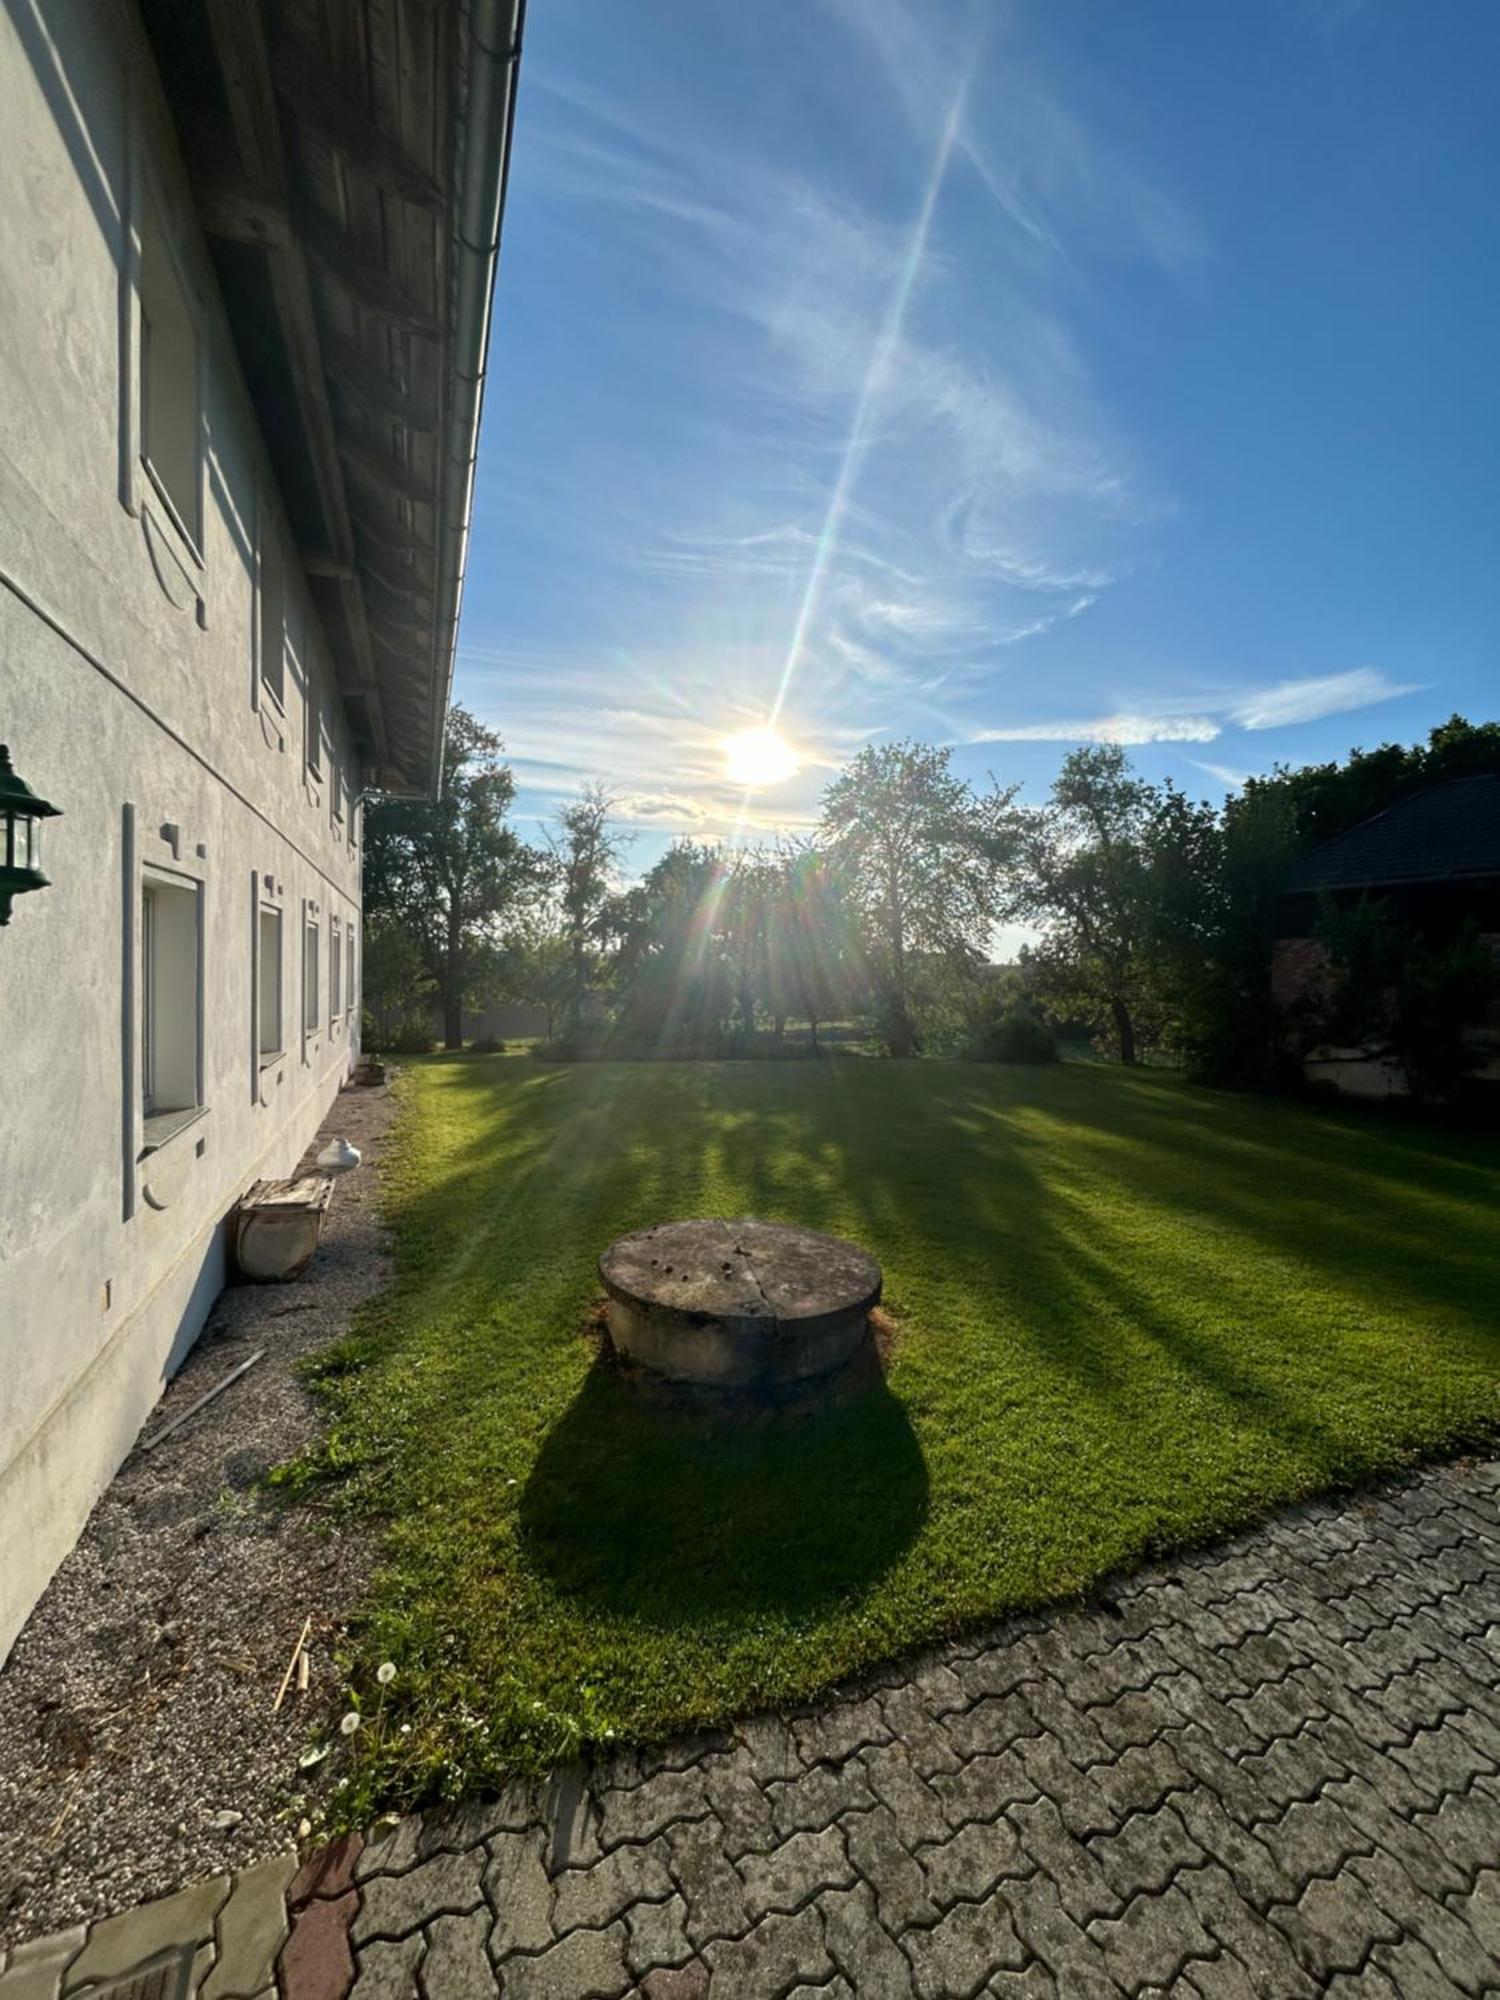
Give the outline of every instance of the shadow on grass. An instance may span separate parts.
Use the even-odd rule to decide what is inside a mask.
[[[382,1499],[428,1556],[446,1561],[459,1591],[464,1567],[554,1594],[553,1615],[599,1614],[679,1652],[693,1634],[708,1665],[730,1641],[753,1648],[789,1625],[811,1630],[876,1603],[910,1636],[962,1614],[1055,1594],[1144,1549],[1200,1535],[1282,1499],[1493,1423],[1500,1246],[1486,1194],[1497,1182],[1495,1145],[1188,1089],[1175,1078],[1080,1069],[1036,1075],[963,1065],[528,1066],[436,1065],[391,1218],[400,1242],[397,1283],[367,1314],[365,1339],[388,1363],[348,1392],[359,1444],[394,1462]],[[583,1362],[576,1337],[607,1241],[650,1222],[706,1213],[752,1214],[854,1237],[879,1257],[906,1327],[889,1386],[820,1412],[717,1425],[638,1397],[629,1380]]]
[[[928,1484],[925,1463],[906,1412],[874,1368],[852,1387],[830,1387],[827,1405],[738,1411],[695,1408],[691,1393],[664,1395],[601,1358],[543,1443],[525,1488],[520,1532],[529,1561],[561,1594],[604,1612],[662,1628],[742,1627],[755,1618],[798,1620],[864,1594],[905,1551],[926,1518]]]

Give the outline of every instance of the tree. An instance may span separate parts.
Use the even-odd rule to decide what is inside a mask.
[[[1076,748],[1064,761],[1047,806],[1021,814],[1016,886],[1020,911],[1045,925],[1044,938],[1032,956],[1049,997],[1059,1004],[1107,1016],[1117,1057],[1127,1065],[1140,1059],[1143,1026],[1154,1036],[1170,1019],[1174,967],[1191,951],[1208,918],[1200,893],[1214,854],[1215,820],[1208,806],[1195,806],[1171,786],[1157,787],[1135,774],[1120,746],[1103,744]]]
[[[1457,713],[1431,731],[1425,745],[1384,744],[1371,751],[1353,750],[1343,764],[1334,762],[1291,769],[1279,765],[1269,776],[1248,778],[1242,796],[1248,803],[1271,793],[1285,799],[1294,840],[1303,847],[1324,843],[1423,788],[1455,778],[1500,773],[1500,723],[1473,725]]]
[[[601,943],[624,840],[609,824],[615,801],[600,782],[584,785],[578,797],[560,811],[550,840],[557,876],[557,895],[568,962],[565,1009],[567,1034],[577,1038],[585,1026],[589,1000],[596,982]]]
[[[912,1005],[912,973],[915,960],[924,954],[946,957],[984,945],[1003,908],[1002,868],[1010,852],[1010,807],[1015,791],[993,787],[983,795],[951,772],[949,750],[904,741],[865,748],[825,791],[819,832],[831,858],[838,864],[861,913],[869,968],[877,991],[883,1033],[892,1056],[915,1054],[920,1041]]]
[[[421,1030],[430,1038],[429,1005],[433,989],[416,942],[390,914],[378,912],[367,916],[362,939],[362,993],[373,1031],[371,1049],[388,1049],[405,1036]]]
[[[789,1014],[808,1021],[813,1048],[817,1049],[819,1023],[834,1019],[855,1002],[862,986],[862,954],[855,902],[837,860],[814,844],[803,844],[786,850],[779,858],[779,877],[771,915],[770,970],[773,1009],[779,1019]]]
[[[559,1019],[566,1010],[573,983],[572,953],[556,891],[552,889],[530,901],[511,932],[509,958],[509,992],[517,999],[540,1010],[544,1015],[546,1040],[552,1042]]]
[[[618,1029],[628,1050],[658,1053],[706,1052],[717,1048],[734,1005],[733,983],[724,940],[724,901],[729,870],[720,849],[685,840],[676,842],[639,883],[614,901],[608,920],[618,942],[614,968]]]
[[[749,1049],[754,1037],[758,1002],[773,1012],[779,1032],[786,1011],[778,1005],[777,968],[774,959],[777,925],[777,905],[782,886],[780,866],[761,848],[739,850],[726,864],[723,890],[719,900],[718,923],[726,965],[735,996],[740,1040]]]
[[[447,718],[441,791],[435,798],[383,798],[366,815],[365,898],[367,913],[389,917],[413,940],[441,1003],[445,1046],[462,1046],[462,1007],[505,922],[535,890],[544,870],[544,859],[524,844],[506,821],[515,791],[500,737],[456,705]]]

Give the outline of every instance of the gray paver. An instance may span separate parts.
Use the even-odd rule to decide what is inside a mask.
[[[720,1940],[706,1947],[704,1954],[712,1973],[709,1991],[714,2000],[772,2000],[799,1981],[808,1985],[823,1985],[836,1971],[827,1949],[820,1912],[811,1905],[792,1915],[769,1915],[743,1938]]]
[[[868,1750],[862,1759],[869,1784],[874,1795],[896,1815],[907,1842],[943,1838],[950,1829],[941,1799],[917,1768],[905,1743],[897,1743]]]
[[[939,1912],[930,1897],[927,1877],[910,1850],[910,1837],[889,1808],[881,1806],[871,1811],[849,1814],[843,1822],[848,1851],[853,1867],[873,1892],[880,1921],[894,1936],[911,1924],[931,1923]]]
[[[1433,1468],[1387,1494],[1300,1507],[1222,1547],[1118,1579],[1090,1607],[1028,1616],[883,1669],[820,1710],[563,1767],[548,1782],[403,1820],[364,1847],[348,1897],[360,2000],[494,1993],[530,2000],[733,2000],[990,1994],[1024,2000],[1178,1994],[1182,2000],[1363,2000],[1500,1993],[1500,1461]],[[0,1972],[0,2000],[57,2000],[169,1950],[194,1957],[202,2000],[270,2000],[267,1967],[282,1936],[289,1857],[58,1939],[23,1945]]]
[[[999,1882],[1028,1875],[1037,1865],[1022,1843],[1015,1825],[1007,1815],[992,1821],[976,1821],[968,1824],[942,1844],[920,1849],[919,1858],[933,1905],[943,1909],[958,1901],[976,1901],[988,1896]]]
[[[80,1924],[66,1931],[30,1941],[0,1959],[0,1993],[8,2000],[56,2000],[68,1963],[76,1957],[86,1940],[87,1928]]]
[[[694,1956],[694,1947],[685,1930],[687,1906],[680,1894],[675,1893],[660,1902],[639,1902],[630,1909],[627,1918],[628,1933],[627,1960],[637,1974],[642,1977],[653,1969],[678,1969]]]
[[[441,1916],[428,1927],[428,1946],[420,1966],[419,1981],[426,2000],[483,2000],[498,1993],[498,1982],[485,1950],[490,1921],[487,1908],[464,1916]]]
[[[743,1936],[750,1924],[744,1879],[723,1852],[721,1832],[713,1821],[689,1822],[673,1828],[668,1837],[671,1873],[687,1905],[686,1932],[699,1950],[712,1939]]]
[[[1089,1934],[1102,1950],[1113,1974],[1132,1992],[1149,1985],[1169,1987],[1191,1958],[1211,1958],[1216,1952],[1215,1940],[1203,1927],[1183,1890],[1174,1883],[1159,1892],[1143,1892],[1128,1904],[1118,1919],[1097,1919],[1089,1928]]]
[[[820,1900],[826,1946],[861,2000],[911,2000],[914,1990],[911,1964],[879,1922],[872,1892],[863,1884],[851,1890],[827,1892]]]
[[[667,1850],[663,1839],[645,1845],[613,1850],[593,1865],[569,1869],[555,1877],[552,1928],[559,1937],[575,1928],[604,1929],[638,1900],[658,1901],[672,1894],[673,1885],[667,1866]]]
[[[348,2000],[415,2000],[419,1993],[418,1968],[425,1949],[425,1940],[420,1933],[398,1940],[376,1940],[358,1954],[356,1975]]]
[[[201,1991],[201,2000],[251,2000],[273,1983],[275,1959],[289,1931],[284,1893],[296,1867],[296,1855],[288,1853],[240,1873],[233,1880],[232,1891],[217,1916],[217,1955]]]
[[[213,1879],[107,1919],[93,1926],[81,1953],[67,1969],[67,1990],[117,1977],[171,1946],[196,1945],[212,1938],[214,1922],[230,1894],[232,1879],[226,1876]]]
[[[769,1853],[745,1855],[738,1866],[745,1885],[747,1910],[755,1922],[770,1912],[788,1914],[797,1910],[821,1889],[849,1887],[856,1877],[840,1827],[831,1825],[817,1833],[794,1834]]]
[[[518,1955],[505,1961],[499,1970],[504,2000],[620,2000],[634,1982],[625,1962],[626,1933],[623,1924],[603,1930],[577,1930],[536,1957]]]
[[[485,1863],[484,1849],[479,1848],[460,1854],[441,1852],[401,1876],[376,1876],[366,1884],[349,1934],[356,1948],[375,1938],[405,1938],[433,1916],[444,1914],[464,1915],[479,1908],[484,1900],[482,1881]]]
[[[489,1841],[489,1861],[482,1881],[485,1895],[496,1916],[489,1947],[497,1960],[514,1950],[539,1951],[554,1939],[550,1919],[552,1892],[543,1863],[541,1835],[535,1832],[523,1834],[500,1833]]]
[[[922,2000],[964,2000],[983,1991],[995,1971],[1024,1969],[1029,1955],[1017,1933],[1008,1908],[999,1896],[980,1901],[956,1903],[930,1930],[912,1929],[900,1940],[913,1968],[916,1987]]]

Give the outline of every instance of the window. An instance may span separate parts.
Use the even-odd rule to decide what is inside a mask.
[[[303,1020],[304,1038],[311,1038],[318,1033],[321,1023],[319,969],[319,925],[315,916],[307,915],[304,925],[303,985]]]
[[[260,682],[279,708],[285,708],[285,636],[283,559],[280,541],[275,527],[269,520],[263,527],[260,550],[259,651]]]
[[[322,723],[320,705],[310,663],[306,672],[305,726],[306,730],[306,762],[308,770],[315,775],[322,775]]]
[[[262,1064],[275,1060],[284,1049],[282,1010],[282,917],[279,909],[263,906],[258,910],[257,1021],[258,1048]]]
[[[352,918],[345,925],[345,1015],[352,1015],[355,1004],[355,990],[354,926]]]
[[[142,1101],[147,1149],[157,1146],[200,1107],[199,1068],[199,894],[197,886],[153,876],[143,883],[141,910],[140,1060]]]
[[[198,331],[193,309],[180,277],[154,205],[149,200],[143,205],[140,274],[141,351],[141,457],[158,491],[168,505],[179,527],[196,549],[200,541],[200,428]]]
[[[342,995],[343,963],[339,922],[337,918],[332,918],[330,932],[329,985],[329,1003],[330,1031],[336,1029],[343,1008]]]
[[[335,836],[342,835],[344,823],[344,806],[345,782],[342,764],[335,754],[330,758],[331,774],[330,792],[331,798],[331,815]]]

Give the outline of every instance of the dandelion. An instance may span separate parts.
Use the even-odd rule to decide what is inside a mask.
[[[362,1719],[358,1711],[352,1710],[345,1713],[341,1721],[340,1728],[342,1734],[347,1737],[354,1735],[360,1727]]]
[[[377,1671],[376,1678],[381,1686],[389,1685],[396,1676],[396,1668],[394,1663],[389,1660],[380,1665]]]

